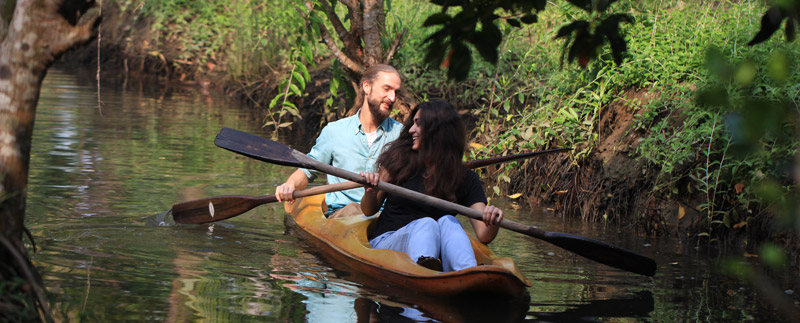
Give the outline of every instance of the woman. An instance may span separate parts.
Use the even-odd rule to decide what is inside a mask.
[[[479,177],[472,171],[463,166],[462,159],[465,146],[465,130],[459,115],[447,101],[438,100],[419,104],[413,111],[398,139],[391,143],[378,159],[379,173],[360,173],[373,187],[380,180],[466,206],[483,212],[483,221],[471,219],[476,236],[482,243],[487,244],[495,238],[499,227],[494,225],[502,219],[504,212],[493,206],[486,206],[487,200]],[[366,189],[361,206],[365,215],[375,214],[383,204],[383,209],[375,227],[368,237],[373,248],[390,249],[408,253],[412,259],[429,268],[447,271],[459,270],[477,265],[468,236],[456,218],[441,210],[370,187]]]

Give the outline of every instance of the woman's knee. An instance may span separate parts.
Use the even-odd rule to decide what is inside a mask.
[[[461,227],[460,223],[456,217],[452,215],[446,215],[441,217],[437,220],[437,224],[441,227],[452,226],[456,226]]]
[[[417,231],[438,231],[439,223],[438,225],[437,221],[429,217],[425,217],[425,218],[418,219],[412,222],[414,226],[414,230]]]

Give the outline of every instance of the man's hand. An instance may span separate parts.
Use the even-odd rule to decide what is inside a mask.
[[[301,169],[297,169],[284,183],[277,187],[275,191],[275,195],[279,202],[290,201],[294,201],[293,194],[295,190],[305,188],[308,184],[308,179],[305,174]]]
[[[290,201],[294,201],[293,192],[295,191],[295,187],[293,183],[286,182],[276,188],[275,195],[279,202]]]

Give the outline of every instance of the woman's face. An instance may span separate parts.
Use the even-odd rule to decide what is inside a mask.
[[[412,137],[412,150],[418,150],[420,141],[422,134],[422,130],[420,126],[420,111],[419,109],[413,117],[413,125],[409,128],[409,133]]]

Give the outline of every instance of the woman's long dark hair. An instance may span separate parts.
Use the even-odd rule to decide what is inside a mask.
[[[377,160],[377,164],[388,172],[391,182],[397,184],[421,174],[423,178],[426,193],[449,201],[456,202],[455,191],[462,180],[466,169],[463,165],[462,160],[465,148],[465,128],[458,113],[452,105],[443,100],[435,100],[422,103],[415,107],[405,122],[403,130],[398,139],[391,143]],[[414,118],[419,110],[420,115],[418,125],[421,130],[419,147],[416,151],[412,149],[413,141],[409,130],[414,124]]]

